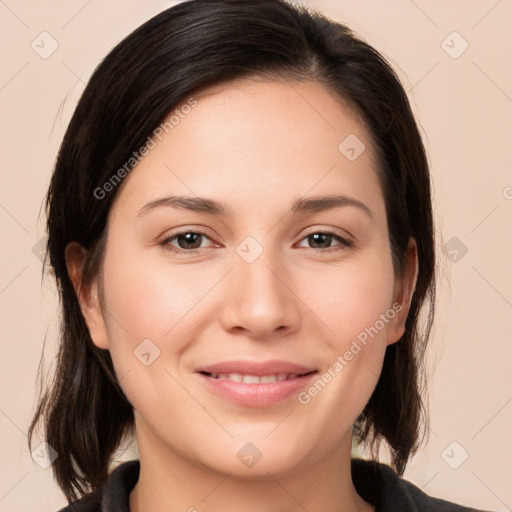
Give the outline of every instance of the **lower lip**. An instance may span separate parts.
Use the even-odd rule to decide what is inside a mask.
[[[318,372],[314,372],[307,375],[285,380],[268,383],[246,383],[236,382],[226,379],[217,379],[201,373],[197,373],[202,380],[212,391],[237,403],[237,404],[252,407],[263,407],[276,404],[297,393],[309,384],[312,378],[316,376]]]

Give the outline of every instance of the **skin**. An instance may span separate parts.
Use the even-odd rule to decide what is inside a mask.
[[[102,272],[88,289],[78,292],[82,309],[94,344],[110,351],[123,390],[134,407],[141,466],[140,479],[129,497],[131,511],[203,511],[288,512],[306,509],[310,512],[373,510],[355,491],[350,474],[352,425],[371,396],[381,370],[386,347],[401,338],[418,269],[414,239],[409,245],[407,270],[399,277],[393,271],[384,202],[368,133],[351,110],[323,86],[312,82],[289,83],[240,80],[195,93],[197,104],[143,159],[123,181],[110,214]],[[252,408],[230,402],[206,388],[195,371],[201,365],[236,359],[268,360],[280,359],[312,366],[321,374],[349,349],[352,341],[397,302],[403,308],[307,405],[299,404],[296,394],[273,406]],[[205,197],[224,202],[233,212],[224,217],[163,206],[138,216],[139,211],[152,200],[176,194]],[[289,210],[298,198],[335,193],[358,199],[371,210],[372,218],[354,205],[296,215]],[[69,273],[78,290],[84,251],[74,242],[66,250]],[[351,162],[337,148],[349,134],[355,134],[367,147],[357,159]],[[161,353],[148,367],[133,356],[138,344],[149,337]],[[248,237],[253,237],[264,251],[250,264],[235,249]],[[255,444],[263,456],[253,467],[245,467],[236,454],[247,442]],[[199,231],[207,233],[191,247],[181,236],[161,246],[160,242],[178,232]],[[354,242],[348,249],[335,238],[315,243],[308,235],[331,231]],[[185,251],[200,247],[196,254],[175,254],[169,246]]]

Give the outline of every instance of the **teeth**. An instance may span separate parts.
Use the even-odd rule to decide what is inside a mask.
[[[271,383],[273,382],[296,378],[299,374],[289,374],[283,373],[263,376],[259,376],[236,373],[212,373],[210,376],[213,378],[221,380],[229,380],[235,382],[255,384],[260,383]]]
[[[242,380],[243,383],[248,383],[253,384],[260,383],[260,377],[251,375],[243,375]]]

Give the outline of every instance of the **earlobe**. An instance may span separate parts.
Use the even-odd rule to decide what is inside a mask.
[[[389,345],[398,341],[403,335],[405,331],[405,325],[409,311],[417,280],[419,266],[418,262],[417,247],[415,239],[411,237],[408,244],[405,265],[403,275],[398,277],[395,281],[395,287],[393,309],[397,312],[392,321],[388,324],[387,337],[387,344]]]
[[[87,325],[92,341],[98,348],[105,349],[109,349],[108,337],[98,295],[97,279],[96,276],[90,286],[85,286],[83,282],[83,270],[87,252],[78,242],[71,242],[66,246],[65,255],[68,274],[73,285],[80,307],[83,316]]]

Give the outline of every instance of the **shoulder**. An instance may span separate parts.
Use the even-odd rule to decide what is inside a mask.
[[[84,496],[80,499],[69,504],[65,507],[59,510],[58,512],[101,512],[101,494],[99,490]]]
[[[138,479],[139,474],[140,464],[138,460],[131,460],[121,464],[110,474],[106,483],[103,488],[97,489],[61,509],[57,512],[129,512],[129,496]]]
[[[413,484],[401,478],[387,465],[373,461],[367,461],[360,459],[352,459],[352,476],[354,484],[359,494],[367,501],[375,506],[377,512],[485,512],[476,509],[429,496]]]

